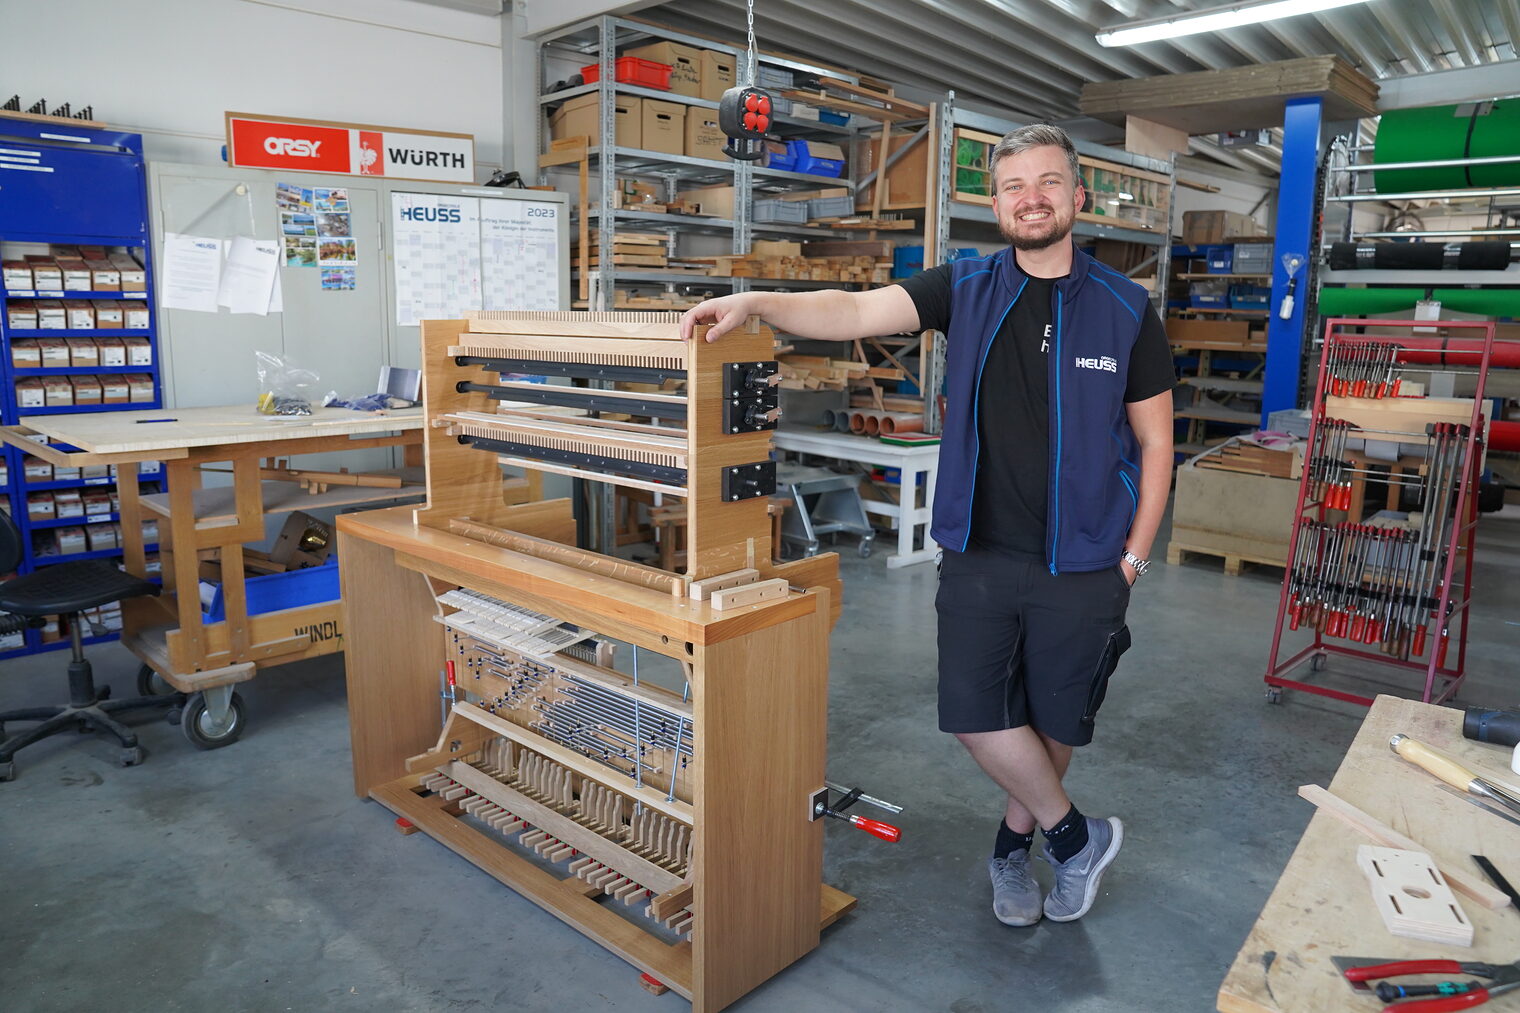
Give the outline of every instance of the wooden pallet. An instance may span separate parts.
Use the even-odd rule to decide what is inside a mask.
[[[1224,565],[1224,575],[1237,576],[1241,574],[1246,563],[1271,566],[1281,568],[1285,567],[1285,560],[1253,555],[1228,553],[1217,548],[1192,546],[1178,543],[1174,540],[1168,544],[1166,560],[1169,566],[1179,566],[1187,555],[1200,555],[1223,559]]]

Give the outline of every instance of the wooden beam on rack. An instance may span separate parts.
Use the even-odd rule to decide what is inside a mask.
[[[819,82],[825,90],[839,91],[856,98],[866,99],[870,102],[880,102],[884,108],[893,112],[901,118],[923,118],[929,116],[929,106],[909,101],[892,94],[854,84],[834,78],[820,77]]]

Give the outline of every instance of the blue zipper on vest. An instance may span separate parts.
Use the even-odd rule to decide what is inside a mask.
[[[1016,303],[1028,281],[1027,276],[1021,283],[1013,298],[1003,312],[991,333],[977,370],[975,389],[973,417],[973,432],[976,447],[972,464],[972,480],[968,499],[967,516],[961,552],[965,552],[968,545],[974,504],[974,495],[980,448],[979,423],[979,405],[981,381],[986,359],[1006,317]]]
[[[1060,286],[1053,286],[1055,306],[1055,343],[1053,353],[1056,364],[1056,397],[1055,401],[1056,439],[1055,467],[1052,482],[1054,498],[1051,521],[1051,551],[1049,569],[1052,575],[1058,574],[1057,556],[1060,516],[1060,471],[1062,452],[1062,426],[1061,379],[1064,366],[1061,349],[1061,329],[1062,303]]]

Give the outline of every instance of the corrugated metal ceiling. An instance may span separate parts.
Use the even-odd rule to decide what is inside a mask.
[[[1097,29],[1123,22],[1220,5],[1210,0],[756,0],[756,28],[762,48],[791,52],[934,93],[953,88],[959,100],[1003,111],[1016,120],[1068,120],[1078,116],[1078,96],[1083,83],[1241,66],[1306,56],[1339,54],[1374,79],[1516,59],[1520,29],[1520,0],[1385,0],[1243,28],[1132,47],[1105,48],[1093,41]],[[643,17],[726,39],[743,38],[745,0],[673,0],[641,11]]]

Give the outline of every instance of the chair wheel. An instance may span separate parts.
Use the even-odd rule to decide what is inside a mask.
[[[108,685],[100,688],[97,693],[97,700],[102,701],[109,700],[111,696],[111,687]]]
[[[1327,661],[1327,656],[1323,654],[1315,654],[1310,661],[1310,669],[1314,672],[1319,672],[1325,669]]]
[[[145,757],[145,752],[141,746],[123,748],[118,761],[119,765],[123,767],[129,767],[141,764]]]
[[[1283,691],[1281,687],[1271,686],[1265,690],[1265,699],[1270,704],[1280,704],[1283,699]]]
[[[6,782],[13,781],[15,777],[15,768],[14,761],[6,761],[0,764],[0,782]]]
[[[871,541],[867,540],[859,543],[857,551],[860,558],[869,558],[872,554],[873,550]]]
[[[231,744],[239,739],[247,722],[241,697],[234,691],[230,697],[228,714],[224,726],[218,727],[212,719],[202,693],[193,694],[187,701],[181,714],[180,725],[186,737],[196,748],[206,750],[221,748]]]
[[[176,706],[172,706],[165,711],[165,721],[171,725],[180,725],[182,717],[182,707]]]
[[[138,672],[136,678],[136,688],[138,696],[158,696],[172,694],[178,692],[149,665],[143,663]]]

